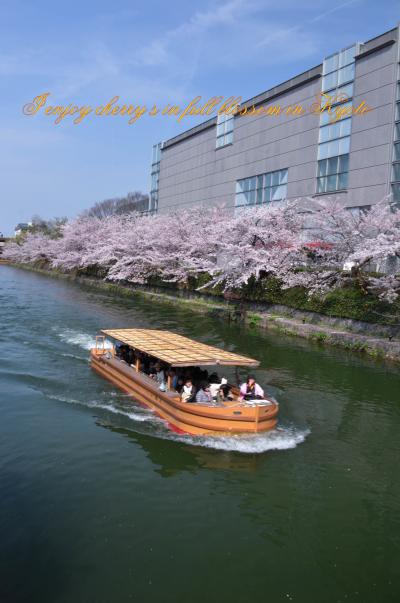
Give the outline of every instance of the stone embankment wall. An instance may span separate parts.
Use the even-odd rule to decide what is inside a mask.
[[[295,310],[281,305],[246,303],[238,305],[231,301],[220,300],[198,293],[179,290],[172,290],[143,286],[134,286],[111,283],[98,279],[46,270],[24,265],[15,266],[50,276],[73,281],[87,287],[94,288],[113,295],[128,298],[138,297],[164,304],[180,305],[192,311],[210,315],[233,322],[243,322],[251,328],[261,328],[288,335],[299,336],[323,344],[332,345],[400,363],[400,324],[386,325],[327,316],[312,312]]]

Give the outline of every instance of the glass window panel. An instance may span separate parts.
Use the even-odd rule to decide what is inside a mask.
[[[320,144],[318,148],[318,159],[326,159],[328,156],[328,143],[323,143],[325,144]]]
[[[394,145],[394,161],[400,161],[400,142]]]
[[[349,136],[351,133],[351,118],[349,118],[343,120],[339,122],[340,128],[340,135],[341,137],[345,136]]]
[[[243,179],[236,182],[236,190],[235,205],[260,203],[281,199],[286,197],[287,189],[288,170],[284,169]]]
[[[332,157],[327,160],[327,165],[326,174],[329,175],[334,174],[338,172],[338,157]]]
[[[317,193],[321,193],[326,192],[326,178],[318,178],[317,181]]]
[[[332,116],[327,110],[324,110],[320,115],[320,126],[326,125],[329,124],[330,121]]]
[[[338,88],[337,89],[335,93],[335,103],[340,103],[344,102],[348,99],[352,98],[353,94],[354,85],[353,83],[349,83],[349,84],[342,86]]]
[[[400,123],[397,123],[395,126],[395,140],[400,140]]]
[[[345,173],[339,174],[338,177],[338,190],[345,189],[347,188],[348,177],[348,173],[346,171]]]
[[[398,164],[393,164],[392,176],[392,180],[395,181],[400,181],[400,163]]]
[[[354,64],[348,65],[349,66],[343,68],[338,71],[338,84],[340,85],[349,81],[354,80],[355,69]]]
[[[277,188],[279,188],[278,194],[280,199],[285,199],[287,196],[287,186],[285,185],[281,185]]]
[[[350,149],[350,137],[346,137],[339,140],[338,143],[339,149],[337,153],[338,155],[345,154],[349,153]]]
[[[400,201],[400,185],[398,184],[393,184],[392,187],[392,191],[393,201],[398,202]]]
[[[319,162],[318,166],[317,189],[317,193],[328,192],[347,188],[348,176],[348,155],[342,155],[344,156],[330,157],[329,159]]]
[[[225,122],[226,130],[226,132],[231,132],[233,131],[234,123],[234,117],[232,116],[228,116]]]
[[[333,157],[338,155],[339,146],[339,142],[338,140],[334,140],[320,145],[320,148],[322,148],[323,158]]]
[[[335,118],[335,110],[327,108],[320,114],[320,126],[331,124]],[[351,101],[341,105],[340,109],[342,117],[333,123],[338,123],[343,120],[349,118],[349,116],[344,109],[352,106]]]
[[[151,190],[156,190],[158,182],[157,175],[153,175],[151,178]]]
[[[349,168],[349,155],[347,154],[343,154],[345,155],[341,155],[338,159],[339,162],[338,169],[339,172],[347,172]]]
[[[234,116],[230,115],[222,114],[218,114],[217,119],[217,126],[216,133],[217,137],[216,142],[216,148],[224,146],[233,142],[233,134],[234,120]]]
[[[322,90],[325,91],[335,88],[337,86],[338,78],[338,73],[339,72],[335,71],[334,72],[324,76],[322,80]]]
[[[250,179],[243,179],[242,181],[243,191],[248,191],[250,188]]]
[[[155,145],[153,145],[152,152],[152,163],[155,164],[159,162],[161,157],[161,144],[159,143]]]
[[[271,199],[274,201],[280,200],[286,197],[286,187],[287,186],[283,185],[281,186],[273,186],[271,189]]]
[[[325,59],[323,63],[323,73],[324,75],[333,71],[337,70],[338,66],[338,54],[336,54],[332,56]]]
[[[337,122],[341,121],[350,117],[351,117],[351,112],[344,110],[352,107],[352,103],[350,100],[349,102],[341,104],[340,107],[340,116]],[[330,116],[334,118],[336,117],[334,112],[332,112]]]
[[[272,174],[270,173],[266,173],[265,176],[264,186],[267,187],[271,186],[272,182]]]
[[[337,190],[337,175],[332,175],[327,177],[327,183],[326,190],[328,191],[332,191]]]
[[[328,166],[327,160],[322,160],[318,162],[318,176],[322,176],[326,175],[327,171],[327,164]]]
[[[319,142],[321,143],[325,142],[329,140],[331,136],[330,134],[331,130],[331,126],[329,125],[325,125],[327,126],[320,127],[319,132]]]
[[[400,100],[400,82],[398,82],[397,85],[397,100]]]
[[[343,67],[350,64],[354,62],[355,53],[356,49],[356,46],[352,46],[352,47],[342,51],[339,56],[339,67]]]
[[[277,186],[279,183],[279,171],[278,173],[277,171],[272,173],[272,184],[273,186]]]
[[[280,175],[280,184],[287,184],[288,178],[288,169],[284,169],[286,170],[281,170]]]
[[[236,206],[245,205],[246,203],[246,197],[245,193],[238,193],[237,195],[236,193],[235,204]]]
[[[271,188],[269,187],[264,189],[264,202],[272,201],[271,200]]]
[[[280,196],[279,198],[278,191],[279,187],[277,186],[272,186],[270,190],[271,192],[271,201],[278,200],[279,200]]]
[[[396,118],[395,116],[396,121],[400,120],[400,102],[397,102],[396,107]]]
[[[347,119],[342,121],[332,124],[327,125],[320,128],[319,135],[319,141],[324,142],[338,138],[350,135],[351,127],[351,119]]]

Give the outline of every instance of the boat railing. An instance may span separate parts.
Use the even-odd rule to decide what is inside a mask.
[[[95,338],[95,344],[94,353],[97,355],[103,355],[108,352],[114,357],[115,355],[115,347],[113,346],[110,347],[106,346],[106,337],[103,335],[97,335]]]

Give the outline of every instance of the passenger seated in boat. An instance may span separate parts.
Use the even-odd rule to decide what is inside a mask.
[[[185,383],[183,377],[179,376],[178,376],[176,384],[174,388],[178,393],[181,393],[183,389],[184,383]]]
[[[224,394],[224,388],[227,384],[227,379],[225,378],[219,379],[218,375],[215,373],[210,376],[210,383],[209,388],[211,395],[214,400],[220,399],[225,397]]]
[[[203,403],[210,402],[212,399],[211,393],[208,387],[208,386],[207,382],[202,382],[200,385],[198,390],[196,394],[195,401],[198,403]]]
[[[140,372],[145,373],[143,374],[148,374],[149,368],[150,363],[148,355],[138,350],[135,350],[135,360],[139,362]]]
[[[169,368],[166,372],[167,378],[169,381],[171,388],[176,389],[176,386],[178,378],[176,372],[173,368]]]
[[[191,380],[187,379],[184,384],[182,389],[181,396],[181,400],[188,403],[193,402],[195,401],[196,393],[194,386]]]
[[[240,390],[240,396],[242,400],[260,399],[264,399],[264,392],[262,388],[257,384],[254,375],[248,375],[246,382],[241,385]]]
[[[166,381],[165,374],[165,372],[162,367],[160,363],[156,363],[154,366],[154,371],[155,371],[152,376],[160,385]]]
[[[136,360],[136,358],[135,351],[131,348],[129,348],[126,355],[126,359],[127,363],[134,367]]]
[[[115,347],[115,351],[116,357],[120,358],[121,359],[123,358],[124,346],[123,344],[117,343]]]

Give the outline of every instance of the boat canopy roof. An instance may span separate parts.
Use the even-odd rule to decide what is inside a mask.
[[[226,351],[219,348],[204,344],[174,333],[162,330],[136,329],[109,329],[101,330],[103,334],[161,360],[172,366],[191,366],[214,365],[241,366],[256,367],[260,364],[257,360]]]

